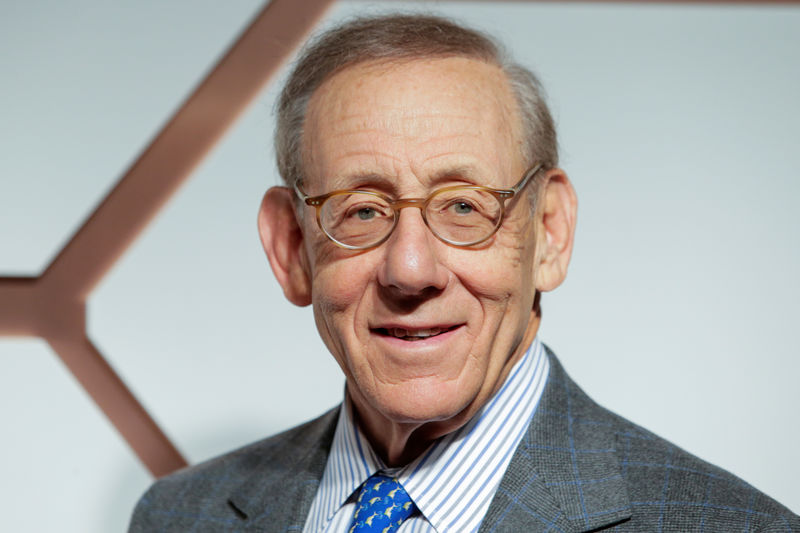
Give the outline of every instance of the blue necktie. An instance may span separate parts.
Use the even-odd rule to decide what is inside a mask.
[[[357,507],[349,533],[390,533],[396,531],[400,526],[417,508],[403,487],[396,479],[380,474],[374,474],[362,485],[357,502]]]

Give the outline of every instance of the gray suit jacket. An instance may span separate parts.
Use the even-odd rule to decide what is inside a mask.
[[[597,405],[570,379],[549,349],[551,365],[548,381],[531,424],[516,451],[479,531],[484,532],[585,532],[602,530],[625,532],[728,532],[733,531],[800,532],[800,517],[731,474],[697,458],[666,441]],[[129,532],[274,532],[301,531],[323,473],[335,429],[338,408],[317,419],[296,428],[159,480],[141,499],[134,512]]]

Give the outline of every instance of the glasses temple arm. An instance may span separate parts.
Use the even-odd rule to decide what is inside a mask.
[[[522,179],[515,186],[511,188],[515,196],[527,185],[531,178],[537,174],[543,167],[544,165],[543,163],[539,163],[530,169]]]

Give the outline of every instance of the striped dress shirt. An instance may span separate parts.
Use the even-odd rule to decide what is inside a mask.
[[[375,453],[364,435],[354,423],[349,402],[343,402],[331,450],[320,485],[309,511],[304,529],[305,533],[345,533],[350,526],[356,507],[355,501],[360,485],[374,473],[380,472],[397,477],[420,511],[403,523],[398,533],[449,532],[476,532],[486,513],[514,452],[531,420],[544,388],[549,370],[549,361],[537,336],[522,358],[516,363],[502,387],[470,421],[459,429],[440,438],[413,462],[401,468],[387,468]]]

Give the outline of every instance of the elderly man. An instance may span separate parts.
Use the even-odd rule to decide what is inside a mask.
[[[268,190],[259,213],[259,229],[272,269],[289,302],[313,306],[317,329],[347,378],[343,404],[309,423],[161,480],[143,497],[134,514],[131,531],[383,531],[417,532],[508,531],[800,531],[798,517],[740,480],[596,405],[582,392],[538,338],[540,295],[564,281],[571,253],[576,217],[576,197],[566,173],[557,167],[556,132],[534,76],[508,60],[486,36],[434,17],[395,16],[354,21],[325,33],[305,50],[281,94],[276,142],[279,168],[286,185]]]

